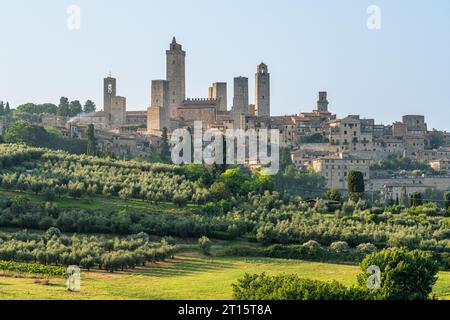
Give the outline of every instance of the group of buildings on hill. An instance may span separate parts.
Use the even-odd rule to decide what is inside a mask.
[[[290,148],[294,163],[300,168],[311,167],[319,174],[325,177],[330,188],[346,189],[346,176],[351,169],[364,172],[369,190],[385,192],[394,197],[399,193],[401,188],[407,188],[408,192],[423,191],[428,188],[442,190],[450,190],[450,176],[444,172],[449,171],[450,157],[450,133],[440,132],[445,140],[442,147],[436,151],[431,148],[430,135],[424,116],[416,115],[405,115],[401,121],[388,125],[377,124],[374,119],[364,119],[357,115],[350,115],[341,119],[330,112],[327,92],[320,92],[316,108],[310,112],[302,112],[296,115],[278,116],[271,116],[270,89],[270,74],[267,64],[261,63],[257,68],[254,79],[255,91],[255,102],[249,103],[249,78],[239,77],[234,78],[233,99],[231,107],[228,102],[228,87],[226,82],[214,82],[208,89],[208,96],[204,98],[186,98],[185,51],[174,37],[170,47],[166,52],[166,80],[153,80],[151,86],[151,103],[146,111],[127,111],[127,98],[117,95],[117,80],[110,75],[104,79],[104,94],[103,111],[87,114],[82,114],[66,122],[56,116],[47,116],[42,119],[45,126],[58,127],[70,137],[84,135],[89,124],[94,124],[100,148],[117,154],[147,158],[159,141],[163,128],[167,128],[169,133],[176,128],[193,127],[194,121],[202,121],[204,129],[216,129],[223,132],[228,129],[278,129],[280,133],[280,146]],[[442,174],[429,176],[415,176],[375,178],[371,177],[370,164],[374,161],[388,158],[392,156],[401,156],[425,161]]]

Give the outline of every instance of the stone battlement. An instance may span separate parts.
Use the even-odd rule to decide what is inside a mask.
[[[206,98],[194,98],[190,99],[187,99],[183,101],[183,104],[211,104],[218,103],[220,99]]]

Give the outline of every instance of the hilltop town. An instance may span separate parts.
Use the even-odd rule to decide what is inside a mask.
[[[366,119],[361,115],[349,115],[340,119],[333,112],[326,92],[319,92],[317,106],[310,111],[293,115],[271,116],[271,96],[269,67],[263,63],[258,65],[254,76],[255,102],[249,102],[249,79],[245,77],[234,77],[232,104],[228,103],[228,83],[216,82],[204,90],[209,94],[202,98],[188,98],[186,94],[185,51],[174,37],[166,56],[167,75],[165,80],[153,80],[151,86],[151,101],[147,111],[127,111],[127,99],[118,94],[117,80],[110,75],[104,79],[103,90],[104,96],[102,112],[82,113],[70,119],[56,114],[44,114],[41,119],[43,127],[56,129],[69,138],[86,136],[89,125],[94,125],[99,150],[110,152],[118,156],[138,157],[148,159],[154,149],[160,142],[163,129],[167,128],[169,135],[176,128],[192,128],[195,121],[202,121],[204,129],[215,129],[223,132],[228,129],[278,129],[280,133],[280,147],[290,148],[293,162],[298,168],[305,169],[310,168],[326,179],[328,189],[346,190],[346,177],[348,172],[356,170],[362,172],[366,180],[366,189],[370,192],[381,192],[386,198],[394,199],[402,193],[423,192],[427,189],[445,191],[450,187],[450,133],[430,130],[423,115],[405,115],[401,120],[388,125],[378,124],[375,119]],[[391,170],[382,164],[395,157],[409,158],[428,169],[423,171],[413,167],[408,170]]]

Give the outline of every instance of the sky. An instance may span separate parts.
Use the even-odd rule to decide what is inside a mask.
[[[93,100],[102,109],[102,79],[110,73],[118,79],[118,95],[126,96],[128,110],[145,110],[150,104],[151,79],[165,79],[165,52],[174,35],[187,53],[186,64],[187,98],[206,97],[211,82],[228,81],[229,109],[232,101],[233,78],[237,76],[249,77],[251,103],[253,101],[254,75],[257,65],[262,62],[268,64],[271,75],[271,107],[273,115],[293,114],[314,109],[319,91],[328,91],[331,111],[341,117],[351,114],[359,114],[364,118],[375,118],[377,123],[386,124],[401,120],[401,116],[407,114],[425,114],[430,129],[450,130],[450,0],[416,0],[230,0],[222,1],[200,0],[69,0],[0,0],[0,100],[9,101],[12,107],[28,102],[43,103],[47,102],[58,103],[59,97],[66,96],[72,100]],[[381,15],[380,29],[369,29],[366,22],[372,16],[366,12],[370,5],[378,5]],[[71,4],[80,7],[80,29],[72,30],[66,25],[71,15],[66,11]]]

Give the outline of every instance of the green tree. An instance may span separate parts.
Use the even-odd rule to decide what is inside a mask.
[[[444,195],[445,206],[447,209],[450,208],[450,192],[446,192]]]
[[[210,251],[212,246],[212,244],[209,238],[205,236],[202,236],[198,241],[199,246],[202,251],[205,255],[210,255]]]
[[[163,128],[162,136],[161,140],[160,149],[160,158],[162,162],[167,164],[171,163],[171,155],[169,143],[168,138],[168,132],[167,128]]]
[[[409,201],[406,187],[402,187],[400,191],[400,195],[399,200],[400,205],[405,206],[403,207],[408,207],[409,205]]]
[[[350,171],[348,174],[347,178],[347,182],[348,192],[350,196],[353,200],[357,201],[363,197],[365,190],[365,186],[364,177],[363,173],[359,171]]]
[[[72,117],[76,116],[82,113],[83,110],[80,101],[76,100],[72,101],[71,101],[69,105],[69,115]]]
[[[4,137],[6,143],[22,143],[37,147],[44,146],[43,143],[49,139],[48,134],[46,130],[42,127],[30,124],[23,121],[19,121],[10,126],[5,130]]]
[[[0,101],[0,115],[4,115],[5,113],[5,109],[4,102],[2,101]]]
[[[433,130],[429,135],[429,139],[430,147],[433,149],[438,149],[444,145],[445,145],[445,139],[444,135],[441,131]]]
[[[410,205],[411,207],[415,207],[423,205],[422,194],[419,192],[417,192],[410,195]]]
[[[16,108],[16,111],[20,113],[30,114],[34,114],[39,115],[47,113],[50,114],[56,114],[57,112],[57,106],[53,104],[49,103],[41,104],[28,103],[21,105]]]
[[[367,271],[372,267],[375,266],[381,270],[380,289],[371,290],[370,293],[375,299],[382,300],[429,300],[433,287],[437,280],[437,274],[439,270],[438,264],[432,253],[420,251],[408,251],[405,249],[387,249],[373,254],[366,257],[361,264],[361,272],[358,276],[358,283],[361,288],[367,288],[370,281],[375,275]]]
[[[227,187],[225,183],[223,182],[215,181],[211,186],[209,190],[210,191],[210,195],[213,200],[218,201],[222,199],[228,199],[230,196],[230,192]]]
[[[280,148],[280,157],[279,166],[280,172],[284,172],[288,167],[293,165],[291,151],[289,148]]]
[[[70,116],[70,107],[68,98],[64,97],[60,97],[60,102],[58,106],[57,113],[59,116],[66,117]]]
[[[50,132],[41,126],[31,124],[24,121],[18,121],[6,129],[3,137],[6,143],[21,143],[36,147],[42,147],[59,150],[64,150],[68,152],[77,154],[86,153],[87,148],[87,144],[86,140],[80,140],[76,139],[70,140],[64,138],[58,133],[54,132]]]
[[[334,189],[331,189],[327,191],[326,196],[325,194],[326,199],[334,201],[340,201],[342,200],[342,196],[340,192],[338,190]]]
[[[328,143],[329,141],[329,139],[325,137],[321,134],[319,133],[315,133],[315,134],[303,136],[299,138],[299,143]]]
[[[95,129],[93,124],[89,124],[87,134],[88,141],[87,144],[87,154],[92,156],[96,154],[97,144],[95,136]]]
[[[11,112],[11,108],[10,107],[9,102],[7,102],[5,108],[5,114],[9,114]]]
[[[90,100],[87,100],[84,105],[83,112],[86,113],[91,113],[96,111],[96,106],[94,102]]]
[[[259,275],[251,275],[247,274],[235,284],[233,284],[233,295],[236,300],[244,300],[248,301],[263,300],[286,300],[291,301],[314,300],[318,301],[325,300],[367,300],[369,297],[367,293],[359,288],[353,287],[349,288],[335,281],[331,282],[326,282],[301,278],[297,275],[293,274],[286,274],[271,276],[263,274]]]

